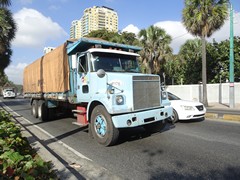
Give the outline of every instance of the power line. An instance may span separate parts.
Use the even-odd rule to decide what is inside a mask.
[[[183,34],[179,36],[172,38],[172,41],[176,39],[184,36],[188,34],[189,33],[184,33],[186,34]]]

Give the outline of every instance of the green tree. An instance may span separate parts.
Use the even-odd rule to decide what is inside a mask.
[[[196,39],[192,40],[187,40],[181,47],[179,53],[179,60],[180,58],[182,63],[183,61],[184,77],[184,83],[189,84],[195,84],[199,83],[200,80],[201,82],[201,46],[202,44],[200,39]]]
[[[185,6],[182,12],[182,20],[184,25],[188,31],[192,34],[201,38],[202,42],[202,72],[203,94],[203,102],[205,106],[208,106],[207,93],[207,85],[206,79],[207,81],[206,75],[207,77],[206,70],[206,37],[209,37],[225,23],[223,22],[227,19],[228,13],[228,0],[185,0]]]
[[[115,36],[119,36],[118,33],[114,32],[110,32],[105,29],[101,29],[101,30],[92,31],[85,37],[93,37],[98,38],[109,41],[115,37]]]
[[[229,52],[230,44],[229,40],[225,40],[220,42],[219,43],[215,41],[208,46],[207,49],[209,52],[207,55],[207,59],[211,58],[212,65],[208,73],[209,73],[210,77],[209,80],[213,83],[219,83],[220,79],[220,75],[223,82],[230,79],[229,78]],[[235,78],[235,82],[239,82],[240,80],[240,37],[234,37],[234,55],[235,59],[234,63],[235,71],[234,70]]]
[[[7,78],[6,74],[0,72],[0,87],[4,86],[8,81],[9,83],[8,76]]]
[[[179,55],[173,55],[172,58],[167,61],[166,62],[164,66],[165,71],[166,75],[166,84],[172,84],[172,85],[176,84],[180,84],[186,81],[184,79],[185,65],[183,61],[182,63],[182,60]]]
[[[88,37],[92,37],[99,38],[112,42],[124,44],[133,45],[139,45],[139,42],[134,33],[122,32],[124,33],[110,32],[105,29],[100,29],[102,30],[98,30],[90,32],[87,36]]]
[[[2,75],[4,70],[10,63],[10,58],[12,54],[11,45],[11,41],[14,39],[16,30],[16,25],[14,20],[12,16],[12,13],[5,7],[11,4],[11,2],[6,0],[1,0],[0,3],[0,71]]]
[[[0,7],[6,7],[11,5],[11,0],[0,0]]]
[[[152,73],[159,74],[162,69],[163,72],[163,66],[167,59],[169,59],[172,54],[172,49],[170,48],[170,44],[172,39],[171,36],[166,33],[164,29],[157,27],[153,25],[146,29],[142,29],[139,33],[138,36],[140,40],[141,45],[143,46],[143,50],[140,52],[141,56],[142,65],[146,66],[146,71],[151,74]]]
[[[139,41],[134,33],[124,32],[123,33],[122,31],[121,36],[124,40],[126,44],[131,45],[140,45]]]

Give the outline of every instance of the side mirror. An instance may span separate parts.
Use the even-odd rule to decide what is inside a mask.
[[[100,78],[103,78],[106,74],[106,73],[103,69],[99,69],[97,72],[97,76]]]
[[[77,55],[75,54],[73,55],[72,56],[72,69],[76,69],[77,67]]]

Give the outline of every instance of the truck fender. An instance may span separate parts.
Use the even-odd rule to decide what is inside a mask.
[[[90,121],[91,113],[94,108],[95,107],[100,104],[104,106],[109,114],[110,114],[109,108],[105,102],[101,101],[98,100],[100,99],[95,99],[93,100],[88,103],[87,110],[87,120]]]

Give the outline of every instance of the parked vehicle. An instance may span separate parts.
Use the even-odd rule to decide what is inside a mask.
[[[4,100],[6,98],[15,98],[16,97],[16,93],[14,92],[14,88],[10,87],[6,88],[5,87],[2,91],[3,96]]]
[[[206,112],[206,108],[205,107],[202,103],[195,101],[189,101],[180,99],[180,98],[173,94],[169,92],[168,93],[168,98],[170,101],[173,108],[173,114],[170,120],[173,124],[179,120],[188,120],[195,119],[204,118]]]
[[[161,88],[160,76],[156,75],[140,73],[140,69],[138,63],[139,54],[136,53],[142,49],[140,47],[119,44],[97,39],[89,38],[82,38],[77,41],[68,41],[52,51],[48,53],[25,68],[24,73],[24,97],[31,98],[31,107],[33,116],[44,121],[49,120],[58,111],[62,112],[70,108],[77,118],[77,122],[75,124],[83,126],[88,125],[89,133],[101,144],[107,146],[112,145],[116,143],[119,135],[119,131],[123,128],[131,128],[139,126],[143,126],[149,132],[159,131],[164,128],[166,121],[164,121],[172,115],[172,108],[163,104],[167,99],[166,93]]]

